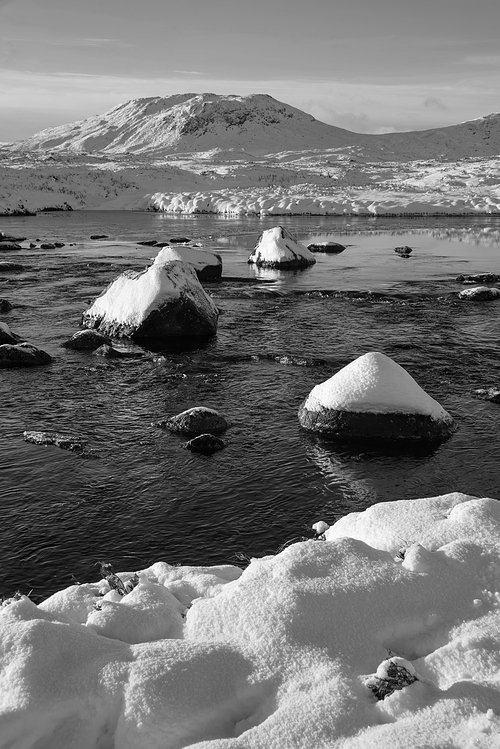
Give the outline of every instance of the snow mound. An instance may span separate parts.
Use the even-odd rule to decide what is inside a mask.
[[[89,328],[96,328],[105,335],[130,337],[138,341],[157,340],[178,336],[195,336],[212,335],[216,332],[218,312],[212,300],[203,290],[193,269],[184,262],[177,261],[169,263],[154,264],[140,274],[127,271],[118,277],[84,314],[82,323]]]
[[[0,745],[17,749],[104,749],[178,749],[195,744],[208,749],[258,749],[265,747],[332,749],[392,749],[442,746],[497,748],[500,731],[500,502],[456,493],[438,497],[382,503],[345,517],[326,530],[326,540],[294,543],[279,554],[252,560],[244,571],[230,565],[210,568],[173,567],[161,561],[138,573],[139,584],[122,598],[105,580],[67,587],[38,606],[25,597],[14,596],[0,607]],[[411,676],[376,696],[370,686],[374,679],[391,682],[395,668]],[[133,573],[119,573],[123,582]]]
[[[288,269],[294,269],[311,265],[316,262],[314,255],[287,230],[280,225],[264,231],[261,235],[254,250],[248,258],[248,262],[264,267]]]
[[[166,246],[161,249],[154,259],[153,265],[162,265],[169,262],[176,261],[185,262],[194,268],[199,280],[207,280],[220,278],[222,273],[222,260],[220,255],[205,250],[183,245],[178,245],[174,246]]]

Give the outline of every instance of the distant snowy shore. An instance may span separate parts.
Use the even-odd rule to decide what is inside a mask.
[[[104,749],[178,749],[188,746],[210,749],[260,749],[265,746],[292,749],[395,749],[427,746],[496,749],[500,732],[500,502],[456,493],[432,498],[381,503],[344,517],[328,529],[325,523],[316,524],[319,539],[292,543],[275,555],[252,559],[244,570],[234,566],[178,567],[159,561],[143,571],[115,574],[103,568],[101,581],[70,586],[36,606],[27,596],[16,595],[0,606],[0,643],[2,654],[0,677],[0,745],[18,749]]]

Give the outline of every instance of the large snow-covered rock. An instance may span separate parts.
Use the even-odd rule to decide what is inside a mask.
[[[181,260],[162,264],[154,264],[141,273],[127,271],[117,278],[83,315],[83,325],[88,328],[94,328],[107,335],[119,337],[128,337],[138,342],[155,342],[174,337],[191,337],[210,336],[216,334],[218,313],[216,306],[203,289],[192,267]]]
[[[348,439],[360,439],[411,440],[432,442],[448,438],[454,430],[454,421],[443,407],[422,389],[406,370],[384,354],[377,352],[369,352],[352,362],[326,381],[315,387],[299,408],[299,421],[303,427],[331,438]]]
[[[176,261],[184,262],[193,267],[200,281],[216,281],[220,280],[222,272],[222,259],[218,254],[188,246],[182,245],[178,245],[174,247],[170,246],[163,247],[154,259],[154,265],[161,265],[169,262]]]
[[[287,230],[280,225],[264,231],[259,238],[256,246],[248,259],[248,263],[253,263],[261,267],[284,269],[295,269],[311,265],[316,262],[314,255]]]
[[[490,301],[500,298],[500,289],[495,287],[483,286],[474,286],[460,291],[458,295],[460,299],[464,299],[474,301]]]

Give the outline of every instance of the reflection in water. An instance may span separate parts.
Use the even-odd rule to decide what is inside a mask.
[[[335,452],[335,447],[333,443],[330,449],[324,447],[318,443],[304,441],[307,455],[318,467],[326,482],[326,486],[330,489],[334,488],[339,489],[345,501],[345,506],[351,508],[361,506],[365,507],[377,500],[377,494],[374,488],[363,476],[363,465],[350,462],[344,457]]]

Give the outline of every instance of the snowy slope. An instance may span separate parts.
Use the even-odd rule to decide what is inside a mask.
[[[71,124],[48,129],[10,147],[15,150],[49,149],[53,151],[70,150],[79,153],[103,152],[108,154],[145,153],[205,151],[220,148],[250,151],[253,155],[290,149],[307,148],[338,147],[357,142],[359,138],[356,134],[316,121],[312,116],[263,94],[246,96],[220,95],[206,93],[136,99],[117,106],[101,116],[96,116]]]

